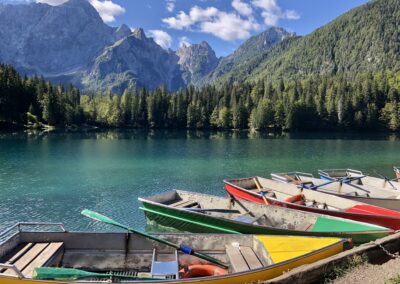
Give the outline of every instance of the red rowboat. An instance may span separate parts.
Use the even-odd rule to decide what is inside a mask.
[[[267,203],[273,205],[322,214],[344,218],[378,225],[396,230],[400,229],[400,212],[387,209],[335,196],[312,190],[303,190],[292,184],[286,184],[269,179],[258,177],[247,178],[231,180],[224,180],[225,187],[229,194],[241,199],[263,204]]]

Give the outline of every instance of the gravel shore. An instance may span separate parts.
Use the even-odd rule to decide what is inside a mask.
[[[383,264],[379,265],[373,265],[368,263],[360,265],[349,271],[345,274],[332,282],[332,283],[337,284],[346,284],[353,283],[372,284],[389,283],[391,284],[396,282],[386,282],[390,279],[400,274],[400,258],[396,258],[398,259],[393,259]]]

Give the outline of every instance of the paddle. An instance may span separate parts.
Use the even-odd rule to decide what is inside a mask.
[[[85,209],[80,213],[83,215],[90,218],[101,222],[128,230],[128,231],[145,237],[161,243],[174,248],[186,254],[195,256],[221,266],[225,268],[229,268],[225,264],[214,258],[205,254],[194,251],[191,247],[183,245],[179,245],[157,237],[135,230],[112,219],[96,212]]]
[[[113,277],[130,279],[137,280],[155,280],[158,278],[145,277],[141,277],[125,275],[121,275],[117,273],[100,273],[90,272],[82,270],[70,268],[43,267],[38,267],[34,269],[33,278],[39,280],[76,280],[84,278],[95,277],[103,278],[108,277]]]
[[[261,189],[262,189],[262,188],[259,182],[257,177],[254,178],[256,186],[263,200],[266,205],[269,205],[269,203]]]
[[[390,179],[386,176],[384,176],[380,174],[376,171],[374,169],[374,173],[379,176],[383,179],[385,180],[385,184],[387,181],[391,187],[396,190],[398,189],[392,184],[392,183]]]
[[[252,217],[255,217],[254,213],[253,213],[247,208],[233,195],[229,194],[230,198],[234,201],[232,202],[235,202],[246,211],[246,214],[248,214]]]
[[[305,187],[309,189],[315,190],[320,187],[331,184],[335,182],[344,183],[348,183],[354,180],[360,179],[366,177],[364,176],[359,176],[361,177],[356,177],[350,178],[346,177],[338,179],[332,178],[333,179],[329,181],[321,184],[319,185],[314,186],[310,187]]]

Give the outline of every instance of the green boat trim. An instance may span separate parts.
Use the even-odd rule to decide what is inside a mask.
[[[236,204],[232,205],[229,198],[220,197],[182,191],[175,191],[154,196],[146,199],[138,198],[143,204],[142,210],[144,210],[146,218],[149,224],[156,224],[162,227],[174,228],[181,231],[201,233],[226,233],[286,235],[321,236],[330,237],[341,237],[352,238],[355,244],[359,244],[371,241],[391,234],[393,231],[386,228],[374,225],[340,218],[305,212],[284,208],[278,208],[274,206],[268,206],[241,201],[245,206],[259,215],[263,213],[269,217],[274,215],[288,223],[283,226],[270,226],[263,224],[253,224],[240,221],[234,219],[235,214],[219,214],[211,212],[205,213],[201,213],[183,208],[171,206],[171,204],[179,202],[184,203],[185,199],[193,201],[203,199],[201,203],[209,209],[217,208],[231,210],[236,209],[246,212]]]

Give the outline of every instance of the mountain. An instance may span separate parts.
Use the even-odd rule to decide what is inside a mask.
[[[118,41],[111,46],[105,48],[104,52],[96,58],[93,65],[84,78],[83,83],[88,89],[106,89],[110,88],[117,93],[121,93],[128,87],[134,88],[143,87],[154,89],[161,85],[166,85],[167,89],[172,90],[177,90],[185,85],[181,77],[178,63],[179,57],[173,52],[164,50],[151,38],[147,38],[142,29],[137,29],[131,34]]]
[[[321,28],[306,36],[286,39],[243,65],[237,65],[228,73],[216,79],[218,83],[224,83],[238,81],[255,81],[261,79],[296,78],[305,77],[311,74],[326,75],[344,73],[351,75],[364,72],[371,72],[389,70],[396,72],[400,71],[400,33],[398,26],[400,19],[400,0],[376,0],[349,11]]]
[[[207,42],[204,41],[199,44],[193,44],[189,46],[183,45],[177,52],[178,57],[179,55],[179,60],[178,64],[180,65],[182,73],[182,77],[185,83],[188,84],[198,85],[204,76],[205,76],[214,70],[220,60],[216,56],[214,51]]]
[[[96,10],[86,0],[72,0],[62,5],[53,7],[46,4],[35,3],[15,5],[0,5],[0,60],[5,63],[12,64],[19,70],[29,74],[37,73],[47,77],[69,74],[85,70],[95,55],[101,51],[105,46],[113,42],[115,35],[115,29],[105,25]]]
[[[215,80],[236,68],[251,61],[254,57],[264,53],[264,52],[268,50],[275,45],[283,41],[284,39],[294,37],[295,33],[288,32],[282,28],[276,27],[272,27],[257,35],[250,38],[246,41],[232,54],[226,57],[221,59],[218,65],[212,73],[208,75],[207,81],[215,81]]]

